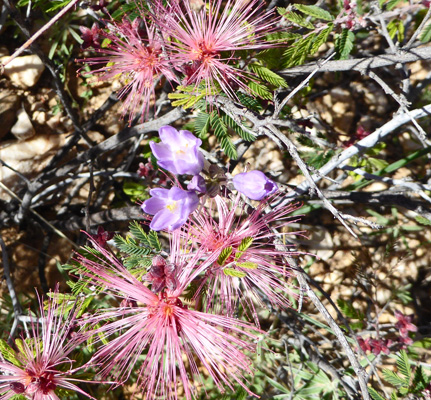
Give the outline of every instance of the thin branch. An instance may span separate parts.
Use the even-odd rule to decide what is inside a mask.
[[[371,57],[343,60],[330,61],[319,68],[319,72],[359,71],[367,70],[395,65],[399,63],[402,64],[411,63],[420,60],[431,60],[431,46],[427,45],[419,48],[404,50],[399,50],[398,54],[384,54]],[[288,76],[302,74],[307,74],[313,72],[318,65],[317,61],[309,64],[302,65],[279,71],[277,73],[282,76]]]
[[[9,293],[12,303],[14,314],[14,325],[18,324],[19,319],[22,313],[22,308],[16,293],[14,285],[12,279],[11,275],[8,255],[7,251],[6,246],[1,235],[0,236],[0,244],[2,251],[3,269],[4,277],[5,277]],[[12,330],[9,339],[10,341],[13,337],[12,335],[17,327],[15,326],[15,329]]]

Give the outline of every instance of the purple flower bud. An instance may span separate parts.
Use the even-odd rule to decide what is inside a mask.
[[[170,126],[164,126],[160,128],[159,133],[162,143],[150,142],[151,150],[158,161],[158,165],[172,173],[177,174],[197,175],[201,172],[204,166],[204,158],[199,150],[199,146],[203,143],[190,132],[185,130],[178,131],[174,128]]]
[[[174,187],[169,190],[160,188],[150,190],[150,194],[152,197],[144,202],[141,207],[144,212],[155,216],[150,223],[150,228],[156,231],[167,229],[169,231],[174,231],[183,225],[187,220],[189,215],[198,207],[199,199],[195,192],[186,191],[176,187]]]
[[[262,172],[257,170],[237,174],[233,179],[233,183],[236,190],[249,198],[253,200],[261,200],[277,191],[278,187],[275,182],[266,177]]]
[[[190,182],[187,187],[188,190],[193,190],[200,193],[206,193],[206,185],[205,180],[202,176],[198,175],[195,175]]]

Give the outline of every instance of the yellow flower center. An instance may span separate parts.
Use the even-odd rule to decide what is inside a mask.
[[[178,205],[177,207],[177,203],[178,202],[174,201],[172,203],[166,206],[166,207],[169,211],[173,212],[177,209]]]

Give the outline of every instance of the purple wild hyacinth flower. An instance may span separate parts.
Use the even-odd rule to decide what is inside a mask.
[[[266,177],[262,172],[257,170],[251,171],[237,174],[233,179],[233,183],[236,190],[249,198],[253,200],[261,200],[268,196],[272,195],[274,193],[279,189],[275,182]]]
[[[157,160],[159,166],[174,174],[182,175],[180,174],[196,175],[200,173],[204,166],[204,157],[199,151],[202,141],[194,136],[191,132],[184,130],[178,131],[172,127],[167,125],[159,128],[159,133],[162,143],[150,142],[150,146],[153,153]]]
[[[85,267],[81,272],[90,283],[104,287],[105,292],[115,296],[120,303],[133,301],[138,306],[130,307],[126,306],[100,310],[82,322],[94,327],[93,332],[96,343],[101,341],[101,334],[111,339],[102,345],[91,360],[100,364],[102,377],[113,373],[117,382],[125,382],[134,370],[137,375],[136,392],[145,393],[147,399],[155,399],[178,400],[178,389],[182,387],[184,399],[191,400],[197,397],[202,379],[202,366],[206,371],[205,376],[211,377],[220,391],[224,391],[224,387],[234,388],[234,384],[242,386],[249,394],[253,394],[244,382],[244,375],[252,372],[249,358],[241,350],[254,351],[258,337],[256,333],[262,333],[250,324],[222,315],[215,315],[197,311],[183,303],[180,298],[193,279],[196,266],[202,259],[202,252],[191,253],[187,241],[176,240],[180,235],[178,230],[172,234],[170,262],[179,269],[178,284],[174,290],[166,288],[158,295],[154,293],[128,270],[107,250],[90,237],[93,245],[102,255],[98,260],[90,260],[79,254],[76,255],[78,261]],[[215,258],[211,257],[206,262],[213,262]],[[141,365],[137,371],[136,367],[138,361]]]
[[[62,388],[74,391],[93,399],[94,398],[85,392],[72,382],[83,382],[82,380],[73,378],[72,374],[86,367],[82,366],[72,369],[72,361],[68,356],[78,346],[88,339],[88,335],[77,332],[72,332],[72,327],[76,326],[76,319],[77,310],[74,314],[70,313],[67,319],[63,322],[63,317],[66,311],[64,305],[57,305],[53,299],[48,301],[48,308],[45,314],[43,300],[39,297],[41,326],[36,320],[32,322],[31,336],[21,341],[20,351],[15,354],[16,363],[0,360],[0,399],[5,400],[19,394],[33,400],[60,400],[56,393],[56,388]],[[59,292],[57,288],[54,295]]]
[[[172,187],[170,190],[166,189],[158,188],[150,190],[150,194],[152,197],[144,202],[141,207],[144,212],[154,216],[150,224],[150,228],[156,231],[164,230],[173,231],[185,224],[190,214],[198,207],[199,199],[195,192],[187,191],[181,189],[177,187]]]

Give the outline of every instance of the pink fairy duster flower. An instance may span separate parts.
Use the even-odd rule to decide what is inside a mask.
[[[195,270],[194,264],[200,261],[202,254],[191,255],[183,248],[180,254],[172,255],[170,261],[183,262],[178,266],[178,284],[172,291],[168,287],[157,295],[122,265],[112,254],[90,238],[94,247],[102,254],[99,260],[90,260],[78,254],[76,259],[85,267],[80,273],[93,284],[103,287],[106,292],[115,296],[120,300],[134,301],[137,306],[131,307],[124,306],[100,311],[86,320],[90,325],[106,322],[102,327],[94,329],[95,339],[99,340],[97,334],[101,333],[108,337],[118,334],[96,352],[93,361],[103,364],[102,375],[113,373],[118,381],[123,382],[129,377],[138,360],[145,355],[138,373],[137,383],[139,390],[145,391],[147,399],[162,398],[173,400],[178,398],[178,388],[181,383],[185,398],[189,400],[198,394],[196,386],[202,383],[200,366],[203,366],[221,392],[225,386],[233,389],[233,384],[238,384],[251,393],[243,382],[245,374],[251,373],[250,360],[239,349],[254,351],[257,330],[250,325],[222,315],[213,315],[193,310],[183,303],[180,297],[193,277],[187,273]]]
[[[278,190],[278,186],[264,174],[260,171],[256,170],[253,170],[248,172],[240,173],[233,177],[233,184],[236,190],[249,198],[253,200],[261,200],[273,194]]]
[[[261,202],[257,208],[245,214],[245,206],[238,195],[234,201],[229,201],[220,196],[216,196],[213,201],[216,206],[217,219],[212,216],[215,210],[202,208],[199,213],[193,214],[187,227],[186,239],[192,240],[195,246],[216,258],[217,262],[199,270],[205,275],[200,280],[200,289],[196,292],[195,299],[202,294],[202,288],[207,286],[206,295],[207,309],[215,307],[220,308],[230,316],[234,315],[237,301],[248,302],[248,309],[252,310],[256,324],[258,321],[251,299],[257,300],[263,306],[267,300],[274,306],[288,307],[290,303],[286,296],[289,291],[287,284],[291,269],[284,259],[286,255],[291,256],[297,254],[277,245],[278,236],[287,236],[287,233],[277,233],[272,230],[274,223],[278,223],[276,228],[281,228],[298,219],[297,217],[289,217],[289,214],[298,208],[298,204],[276,208],[265,214],[264,209],[268,206],[268,202]]]
[[[144,212],[154,216],[150,224],[150,228],[156,231],[164,230],[173,231],[185,224],[190,214],[198,207],[199,199],[195,192],[190,191],[186,191],[177,187],[172,187],[170,190],[159,188],[149,190],[152,197],[144,202],[141,207]]]
[[[362,351],[366,352],[367,351],[371,351],[372,349],[370,342],[371,339],[369,338],[364,339],[361,337],[357,337],[357,341],[359,345],[362,350]]]
[[[249,79],[245,72],[231,65],[232,61],[236,61],[240,58],[235,56],[235,52],[242,50],[263,49],[274,45],[263,39],[265,35],[273,31],[277,20],[268,13],[261,13],[262,5],[257,0],[245,1],[235,1],[229,0],[226,4],[221,0],[216,0],[208,3],[199,12],[192,9],[189,1],[184,2],[181,7],[176,7],[170,18],[166,21],[157,21],[163,28],[164,33],[173,39],[166,45],[171,53],[176,65],[183,65],[182,69],[186,76],[183,84],[197,87],[202,83],[204,84],[208,95],[212,95],[217,84],[226,95],[235,98],[234,88],[241,88],[249,92],[250,90],[242,80]]]
[[[373,350],[371,350],[373,354],[378,355],[382,352],[387,355],[391,352],[390,351],[389,347],[392,343],[392,341],[390,340],[378,339],[380,340],[374,339],[370,339],[369,343],[372,349]]]
[[[159,128],[159,136],[163,143],[150,142],[150,146],[153,153],[157,160],[159,166],[174,174],[181,174],[196,175],[200,173],[204,166],[204,158],[199,149],[202,143],[201,139],[196,138],[192,133],[186,130],[180,130],[179,132],[173,127],[167,125]]]
[[[396,328],[399,329],[400,333],[402,337],[407,337],[409,331],[414,332],[418,330],[417,326],[412,323],[413,315],[409,315],[409,316],[405,315],[397,310],[396,310],[394,314],[398,321],[395,325]]]
[[[72,360],[67,356],[88,338],[84,335],[78,332],[72,335],[72,327],[76,326],[75,314],[70,313],[63,323],[63,317],[65,312],[64,307],[56,304],[54,300],[48,301],[48,310],[45,316],[43,301],[39,298],[41,318],[41,328],[37,322],[32,322],[32,336],[21,341],[20,351],[15,356],[16,362],[0,361],[0,399],[5,400],[19,394],[35,400],[60,400],[55,392],[57,388],[63,388],[80,393],[90,398],[93,398],[77,386],[71,382],[82,382],[82,380],[74,379],[71,375],[85,366],[72,369]],[[68,369],[63,367],[68,365]]]
[[[154,81],[163,75],[169,80],[176,81],[176,77],[171,71],[171,62],[164,57],[160,40],[155,31],[155,27],[144,22],[141,30],[142,19],[136,18],[132,23],[125,18],[121,23],[111,21],[108,25],[108,32],[102,29],[98,30],[97,38],[108,38],[110,42],[106,48],[96,47],[95,52],[107,54],[103,56],[81,60],[88,64],[108,64],[89,73],[97,76],[98,80],[109,80],[119,76],[125,82],[125,86],[118,92],[118,97],[124,100],[122,110],[122,117],[129,111],[129,126],[137,112],[141,113],[142,122],[148,113],[150,100],[154,93]],[[95,31],[90,33],[95,37]]]
[[[152,262],[152,266],[148,273],[145,276],[145,280],[152,283],[152,291],[155,293],[159,293],[165,288],[166,288],[172,291],[176,289],[178,285],[178,281],[176,276],[177,272],[177,266],[171,263],[167,263],[165,259],[162,256],[158,255],[153,258]]]

